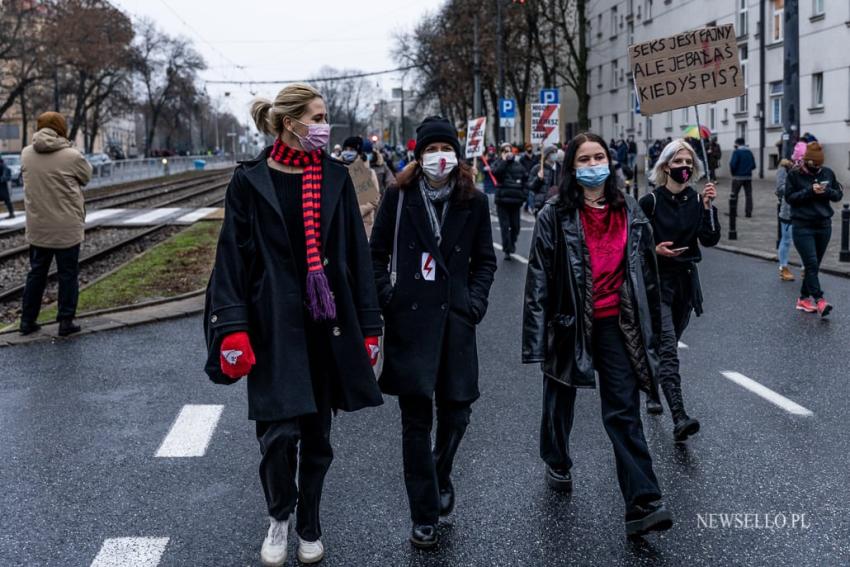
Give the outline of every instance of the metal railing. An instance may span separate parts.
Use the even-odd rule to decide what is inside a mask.
[[[118,160],[102,165],[93,165],[92,181],[86,186],[89,188],[176,174],[191,170],[196,169],[196,162],[203,161],[205,170],[230,167],[234,165],[235,161],[231,155],[220,155],[216,156],[204,155],[180,156]]]

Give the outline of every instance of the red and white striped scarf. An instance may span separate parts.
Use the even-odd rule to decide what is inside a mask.
[[[304,167],[302,178],[302,201],[307,263],[307,295],[309,312],[315,321],[336,319],[336,309],[334,299],[323,267],[320,236],[321,232],[321,211],[322,167],[323,153],[321,149],[310,152],[294,149],[278,139],[274,143],[270,156],[272,160],[290,167]]]

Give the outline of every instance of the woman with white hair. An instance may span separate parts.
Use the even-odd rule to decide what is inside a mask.
[[[703,177],[704,169],[692,146],[682,139],[677,139],[668,144],[663,150],[649,176],[657,188],[640,199],[640,206],[652,223],[660,278],[662,335],[659,349],[660,361],[659,380],[674,421],[674,439],[681,442],[699,431],[700,423],[686,414],[682,394],[677,345],[688,323],[692,310],[698,316],[702,314],[702,294],[696,265],[701,259],[700,245],[711,247],[717,244],[721,235],[717,211],[711,202],[716,196],[715,184],[709,181],[705,184],[701,195],[692,186],[692,182]],[[647,413],[659,414],[663,411],[659,399],[647,399]]]

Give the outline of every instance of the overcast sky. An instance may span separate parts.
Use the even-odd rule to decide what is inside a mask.
[[[201,73],[203,80],[297,80],[312,76],[323,66],[379,71],[397,67],[391,56],[394,32],[409,31],[424,14],[435,11],[445,0],[371,0],[364,2],[333,0],[295,1],[287,0],[244,0],[221,2],[194,0],[112,0],[132,17],[149,17],[170,35],[183,35],[193,40],[195,47],[204,57],[209,68]],[[251,91],[271,99],[283,85],[208,85],[207,90],[213,98],[218,98],[243,121],[249,121],[248,106],[252,98]],[[399,74],[391,74],[374,78],[387,90],[398,85]],[[228,90],[231,97],[223,98]]]

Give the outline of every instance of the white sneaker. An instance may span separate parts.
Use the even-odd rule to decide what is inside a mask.
[[[323,559],[324,555],[324,548],[320,539],[313,542],[309,542],[304,540],[299,537],[298,553],[298,560],[302,563],[308,564],[317,563]]]
[[[262,545],[261,552],[261,563],[266,566],[273,567],[283,566],[286,561],[288,537],[289,519],[283,521],[279,521],[270,517],[270,524],[268,533]]]

